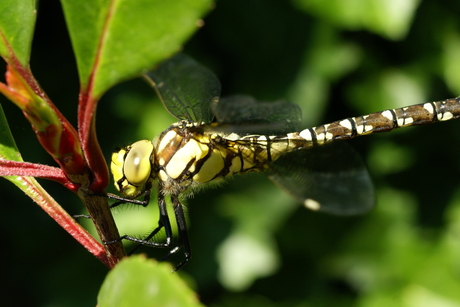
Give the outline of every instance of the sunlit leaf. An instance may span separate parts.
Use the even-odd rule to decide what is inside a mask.
[[[9,160],[18,161],[23,161],[10,130],[9,126],[3,111],[3,110],[0,104],[0,158]],[[30,188],[26,182],[23,177],[17,176],[6,176],[4,178],[10,181],[21,189],[27,193]]]
[[[330,91],[330,88],[333,82],[354,70],[359,65],[362,60],[363,56],[362,52],[357,45],[345,42],[341,39],[333,27],[329,25],[323,25],[315,28],[313,38],[309,43],[311,47],[308,53],[305,54],[305,59],[299,69],[295,80],[290,87],[288,95],[289,100],[294,102],[300,106],[302,110],[302,121],[308,125],[318,124],[318,119],[322,117],[327,110]]]
[[[2,108],[0,104],[0,158],[16,161],[22,161],[22,159],[10,130],[10,129]]]
[[[211,0],[189,0],[171,1],[147,0],[83,1],[61,0],[64,10],[76,57],[81,83],[85,89],[91,81],[95,82],[92,86],[92,95],[98,97],[110,87],[121,81],[134,76],[146,69],[150,69],[161,60],[180,50],[183,43],[199,27],[199,20],[211,6]]]
[[[369,113],[381,110],[393,108],[420,103],[428,100],[425,81],[425,75],[417,71],[413,71],[409,69],[405,70],[399,70],[389,67],[376,73],[372,78],[368,78],[359,83],[353,85],[348,89],[349,98],[352,104],[363,113]],[[372,97],[372,104],[369,103],[369,97]]]
[[[310,0],[295,0],[296,5],[300,8],[308,12],[329,20],[339,25],[352,30],[365,29],[396,40],[404,37],[408,31],[414,15],[420,1],[418,0],[358,0],[344,1],[338,0],[332,1]]]
[[[454,92],[460,92],[460,36],[455,31],[451,33],[447,33],[443,42],[443,47],[444,51],[442,59],[443,60],[443,64],[442,68],[445,80],[450,89]]]
[[[108,275],[103,284],[98,296],[98,307],[119,307],[124,306],[128,307],[133,306],[139,307],[150,306],[179,306],[183,307],[202,306],[199,302],[195,293],[187,287],[178,274],[172,273],[172,266],[166,263],[159,263],[141,256],[135,256],[125,259],[116,266]]]
[[[222,192],[219,204],[221,214],[231,219],[236,225],[231,234],[220,244],[217,255],[219,266],[219,280],[226,287],[235,291],[241,291],[250,287],[256,279],[274,274],[279,266],[279,257],[277,247],[272,236],[278,225],[282,225],[289,214],[298,207],[297,203],[279,189],[273,187],[271,182],[267,182],[267,186],[252,190],[238,195]]]
[[[23,0],[19,1],[15,0],[2,0],[0,3],[0,31],[1,35],[0,44],[0,55],[7,58],[12,58],[11,51],[23,66],[27,66],[29,59],[34,28],[36,16],[35,5],[35,0]]]

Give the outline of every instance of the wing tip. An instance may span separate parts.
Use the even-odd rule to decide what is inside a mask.
[[[304,200],[303,205],[308,209],[315,211],[319,211],[321,208],[321,204],[317,201],[313,199],[308,198]]]

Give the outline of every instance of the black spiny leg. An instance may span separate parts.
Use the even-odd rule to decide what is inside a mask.
[[[111,205],[110,204],[110,209],[112,209],[122,204],[129,203],[136,205],[140,205],[144,207],[145,207],[149,204],[150,198],[151,190],[145,190],[143,200],[141,200],[126,198],[111,193],[103,194],[88,194],[86,195],[95,196],[104,196],[110,199],[116,200],[116,202]],[[88,215],[73,215],[74,219],[80,218],[84,218],[88,219],[92,218]],[[114,241],[112,242],[116,242],[118,241]]]
[[[158,199],[158,203],[160,215],[160,219],[159,220],[158,225],[145,239],[141,239],[137,238],[127,235],[121,236],[120,239],[114,241],[104,242],[104,244],[112,244],[116,242],[120,241],[124,239],[144,245],[155,247],[170,247],[172,240],[172,231],[170,222],[168,217],[165,199],[163,194],[159,192]],[[150,239],[154,237],[164,226],[166,237],[166,241],[163,243],[151,242]],[[138,246],[132,250],[130,254],[131,254],[140,246]]]
[[[150,198],[151,190],[147,190],[144,192],[144,196],[142,200],[132,199],[121,197],[115,194],[109,193],[106,194],[107,197],[111,199],[116,200],[116,202],[111,205],[110,206],[111,209],[125,203],[130,203],[136,205],[140,205],[144,207],[145,207],[149,204]]]
[[[191,256],[191,251],[186,224],[184,212],[183,207],[179,200],[178,195],[172,195],[171,198],[173,205],[174,210],[177,224],[179,233],[179,244],[170,251],[166,256],[162,258],[162,261],[177,253],[183,246],[184,249],[184,260],[175,267],[173,271],[178,271],[182,267],[190,260]]]

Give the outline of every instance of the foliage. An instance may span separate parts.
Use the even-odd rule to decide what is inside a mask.
[[[459,228],[460,214],[458,122],[446,122],[357,139],[350,142],[364,156],[374,180],[377,192],[377,207],[370,213],[360,217],[343,218],[306,211],[261,176],[241,176],[220,187],[200,192],[187,202],[193,258],[173,279],[185,278],[205,305],[220,306],[459,306]],[[214,71],[221,81],[224,95],[242,93],[264,100],[286,98],[301,105],[305,127],[380,110],[453,97],[460,92],[459,59],[460,49],[459,4],[432,0],[418,1],[349,1],[345,7],[340,1],[220,0],[204,20],[204,25],[183,47],[187,53]],[[166,7],[165,1],[101,1],[62,1],[73,48],[67,35],[61,9],[53,2],[40,1],[33,44],[30,52],[34,16],[29,14],[17,19],[8,17],[26,11],[14,1],[4,1],[0,10],[0,27],[15,51],[20,64],[26,68],[30,56],[30,66],[35,78],[68,121],[64,127],[78,126],[77,131],[95,131],[106,160],[114,147],[153,137],[173,122],[147,85],[138,80],[118,83],[133,77],[179,49],[195,29],[196,21],[207,8]],[[67,235],[8,182],[2,181],[4,251],[2,260],[5,279],[1,292],[4,304],[29,306],[52,305],[79,306],[94,305],[107,269]],[[54,166],[60,166],[59,150],[49,156],[40,146],[17,107],[3,99],[2,104],[23,160]],[[156,206],[152,203],[147,209],[127,207],[114,211],[116,225],[121,233],[144,235],[156,225]],[[78,198],[55,183],[41,180],[40,184],[71,214],[87,214]],[[132,12],[125,23],[115,15],[108,29],[100,27],[108,3],[111,9]],[[97,124],[92,128],[91,112],[81,109],[77,117],[77,96],[82,93],[89,94],[89,111],[97,105]],[[18,152],[11,141],[1,153],[13,161]],[[102,33],[107,34],[106,49],[95,55]],[[102,287],[100,299],[117,273],[114,269]],[[146,248],[142,250],[158,260],[165,252]],[[31,91],[30,95],[40,104],[48,99]],[[148,261],[134,258],[134,265],[155,266]],[[90,221],[80,221],[94,235]],[[91,148],[81,145],[84,159]],[[0,44],[0,52],[4,57],[9,50]],[[20,1],[29,11],[33,2]],[[7,129],[2,125],[1,138],[3,143]],[[172,286],[184,287],[179,281],[169,281]],[[93,139],[90,133],[76,141]],[[189,11],[198,12],[193,18],[185,16]],[[159,33],[168,33],[162,42]],[[193,6],[199,1],[183,1]],[[51,125],[59,122],[50,116]],[[148,6],[160,3],[154,10]],[[82,18],[92,19],[87,25]]]
[[[183,280],[176,274],[171,274],[172,266],[159,263],[141,256],[133,256],[125,259],[110,272],[104,282],[99,293],[98,300],[100,307],[127,306],[168,306],[197,307],[202,306],[198,301],[197,297],[187,286]]]

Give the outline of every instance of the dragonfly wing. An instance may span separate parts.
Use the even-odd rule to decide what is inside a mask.
[[[213,115],[211,111],[211,103],[217,103],[219,98],[221,87],[220,83],[216,77],[212,72],[189,57],[183,54],[178,54],[159,65],[157,69],[151,72],[144,74],[145,79],[153,86],[165,107],[172,115],[181,120],[190,120],[196,122],[202,122],[209,123],[213,120]]]
[[[295,151],[284,155],[270,165],[267,171],[269,178],[310,209],[341,215],[349,215],[365,213],[373,207],[375,201],[372,181],[364,163],[356,151],[345,143],[334,143],[328,145],[309,148]]]
[[[243,134],[251,133],[252,134],[270,134],[270,135],[287,133],[288,132],[297,131],[301,121],[301,111],[298,105],[284,101],[266,102],[256,101],[253,97],[242,95],[237,95],[223,98],[217,103],[212,105],[212,109],[218,123],[222,124],[222,127],[231,126],[232,132]]]

